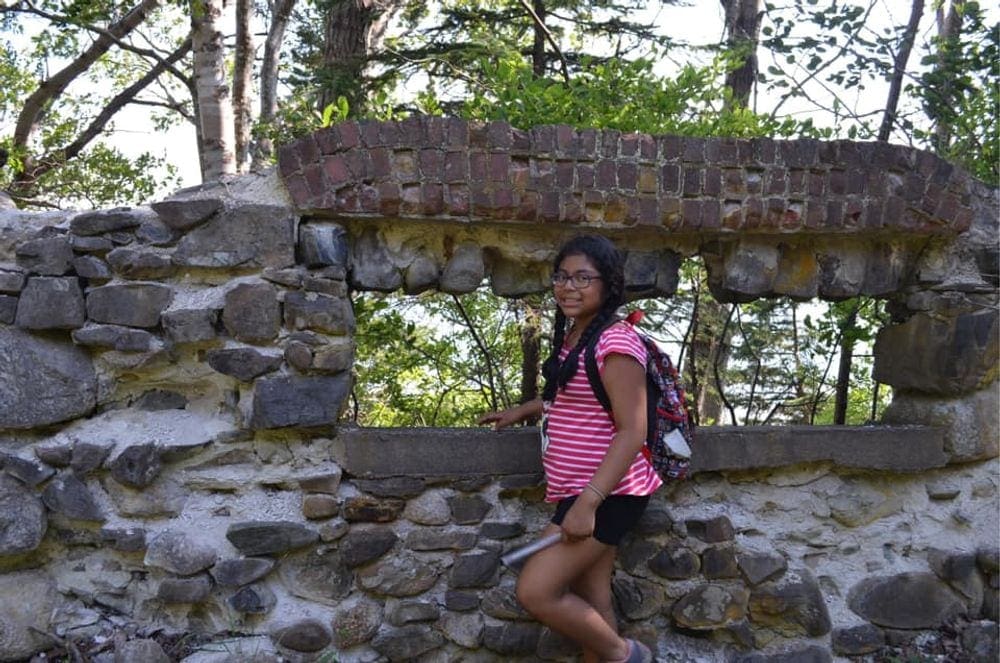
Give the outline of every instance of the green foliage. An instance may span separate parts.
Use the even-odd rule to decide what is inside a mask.
[[[611,128],[627,132],[639,131],[654,134],[668,133],[693,136],[790,136],[809,132],[809,125],[790,120],[779,122],[726,103],[731,92],[721,84],[726,67],[731,66],[724,57],[707,67],[684,66],[675,77],[662,77],[655,73],[653,60],[644,58],[635,60],[599,60],[585,57],[580,63],[580,71],[569,80],[535,76],[529,64],[514,53],[481,62],[482,79],[470,86],[470,95],[461,108],[462,114],[471,119],[503,119],[518,127],[530,127],[542,124],[563,124],[579,127]]]
[[[441,294],[430,294],[419,297],[366,294],[357,296],[354,303],[358,324],[356,362],[357,377],[352,418],[359,424],[369,426],[468,426],[483,412],[515,403],[522,355],[519,333],[522,316],[519,302],[495,299],[489,292],[481,290],[459,297]]]
[[[921,63],[927,67],[918,84],[910,88],[921,100],[925,111],[937,127],[946,127],[949,139],[942,143],[936,131],[913,128],[916,139],[927,142],[946,159],[962,165],[979,178],[995,186],[1000,185],[1000,136],[998,132],[998,117],[1000,113],[1000,22],[988,24],[982,9],[976,1],[963,4],[963,29],[958,40],[934,39]]]

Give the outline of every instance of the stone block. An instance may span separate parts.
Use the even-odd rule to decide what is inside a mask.
[[[316,542],[320,536],[315,530],[297,523],[281,521],[253,521],[233,523],[227,530],[226,537],[245,556],[257,556],[283,553],[310,545]]]
[[[106,262],[97,256],[89,255],[84,255],[75,257],[72,263],[73,269],[79,277],[86,279],[89,282],[103,282],[111,280],[113,276],[111,271]]]
[[[336,423],[343,403],[350,389],[351,376],[346,372],[331,376],[308,376],[261,379],[256,382],[249,425],[255,429],[267,429],[293,426],[300,427],[330,426]]]
[[[287,328],[298,331],[306,329],[334,335],[347,335],[353,332],[355,325],[353,310],[349,299],[329,296],[321,293],[299,291],[286,293],[284,305],[284,323]]]
[[[946,583],[930,573],[911,572],[885,577],[869,577],[852,587],[848,594],[847,603],[851,610],[872,623],[883,627],[897,629],[929,629],[938,628],[956,616],[965,612],[965,606],[961,598],[948,587]]]
[[[133,328],[114,325],[89,325],[71,332],[74,342],[82,346],[112,349],[123,352],[145,352],[150,350],[155,341],[155,336],[146,331]]]
[[[289,209],[281,206],[251,204],[220,212],[202,225],[188,232],[178,244],[172,259],[177,265],[212,268],[245,267],[268,267],[279,268],[291,266],[295,261],[295,249],[294,240],[297,218]]]
[[[57,329],[73,329],[83,326],[85,317],[83,292],[76,277],[30,277],[20,295],[14,322],[19,327],[36,330]]]
[[[89,236],[132,229],[140,225],[142,220],[142,214],[138,210],[134,210],[128,207],[121,207],[112,209],[83,213],[73,217],[70,223],[70,229],[74,235]]]
[[[883,416],[883,421],[888,424],[916,423],[936,427],[943,432],[943,448],[950,462],[964,462],[997,457],[1000,453],[1000,384],[994,382],[989,387],[961,397],[945,399],[924,394],[897,392]]]
[[[21,292],[26,282],[26,274],[18,268],[0,266],[0,293],[11,294],[15,295]]]
[[[297,255],[299,263],[310,268],[329,266],[336,266],[346,268],[348,264],[349,241],[345,229],[338,224],[322,223],[309,223],[300,225]]]
[[[106,259],[114,272],[127,279],[136,280],[152,280],[168,278],[173,274],[176,268],[168,255],[124,247],[119,247],[108,253]]]
[[[46,276],[61,276],[69,272],[72,260],[74,256],[69,238],[64,236],[57,236],[30,240],[18,245],[15,251],[18,265],[26,271],[30,273]]]
[[[226,293],[224,307],[222,311],[222,321],[230,335],[237,340],[249,343],[263,343],[276,338],[280,326],[281,312],[276,288],[270,284],[264,283],[251,284],[241,283]]]
[[[130,327],[149,328],[156,327],[159,323],[161,313],[171,302],[173,295],[173,289],[163,284],[136,282],[136,283],[104,285],[89,291],[86,302],[88,317],[95,322],[121,325]]]
[[[212,340],[217,336],[215,326],[218,319],[218,311],[214,309],[177,309],[165,311],[161,316],[162,325],[168,337],[175,343],[192,343]]]
[[[17,297],[5,295],[0,295],[0,324],[4,324],[6,325],[13,324],[16,318],[16,313],[18,301]]]
[[[0,372],[4,377],[6,387],[0,391],[0,428],[27,429],[53,424],[89,414],[96,405],[97,380],[94,368],[87,353],[69,343],[32,335],[17,329],[0,327]]]
[[[1000,361],[1000,335],[998,331],[1000,316],[995,308],[948,316],[919,312],[901,324],[894,325],[881,329],[876,337],[874,376],[878,382],[889,384],[902,391],[943,396],[955,396],[981,389],[997,380]]]
[[[223,201],[217,198],[206,198],[204,199],[178,200],[170,200],[152,203],[150,206],[164,224],[168,227],[175,230],[186,231],[205,222],[223,208]]]
[[[251,348],[224,348],[226,349],[210,350],[206,356],[206,361],[214,370],[242,381],[249,382],[261,375],[275,370],[281,366],[282,356],[266,355]]]
[[[45,506],[32,489],[11,477],[0,473],[0,556],[8,556],[20,554],[35,550],[41,542],[47,528],[47,519]]]

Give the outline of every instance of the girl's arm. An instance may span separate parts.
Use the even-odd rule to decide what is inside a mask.
[[[479,418],[477,422],[480,425],[492,423],[495,431],[510,425],[524,421],[530,418],[536,418],[541,416],[543,409],[542,399],[538,398],[501,411],[488,413]]]

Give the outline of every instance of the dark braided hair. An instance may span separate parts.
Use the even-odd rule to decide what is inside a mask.
[[[559,362],[559,353],[565,339],[567,322],[566,316],[557,305],[550,354],[543,364],[542,371],[545,382],[542,396],[545,401],[553,401],[558,389],[565,387],[576,372],[580,353],[615,317],[617,309],[625,303],[624,257],[609,239],[596,235],[580,235],[571,239],[562,246],[554,261],[553,271],[558,270],[564,259],[570,256],[584,256],[591,262],[600,274],[603,287],[603,299],[600,310],[588,326],[581,334],[577,343],[563,362]]]

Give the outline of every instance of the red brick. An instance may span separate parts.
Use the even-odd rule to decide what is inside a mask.
[[[764,202],[759,198],[747,198],[744,202],[744,222],[743,227],[746,229],[757,229],[764,223]]]
[[[520,153],[529,153],[531,148],[530,135],[528,132],[518,129],[512,129],[512,141],[511,150]]]
[[[442,185],[438,183],[426,183],[422,185],[422,210],[425,215],[437,216],[442,214],[444,210],[443,191]]]
[[[538,217],[540,221],[547,222],[557,222],[560,218],[560,196],[558,192],[554,191],[546,191],[541,193],[538,208]]]
[[[531,165],[531,185],[539,189],[550,189],[554,186],[555,169],[554,161],[544,160],[532,160]]]
[[[643,165],[639,167],[638,184],[638,190],[642,193],[657,193],[657,176],[656,167],[649,165]]]
[[[383,215],[390,216],[396,216],[399,212],[401,195],[399,185],[392,182],[382,182],[377,185],[380,210]]]
[[[824,227],[828,229],[839,229],[844,227],[844,214],[843,203],[840,199],[827,200],[827,213]]]
[[[864,217],[864,227],[867,229],[879,229],[883,226],[882,209],[882,205],[880,200],[876,199],[872,199],[867,202]]]
[[[555,129],[549,125],[532,128],[530,132],[531,138],[531,147],[533,152],[539,155],[552,153],[555,149]]]
[[[355,121],[345,121],[336,125],[339,141],[340,148],[345,150],[361,146],[360,131],[358,125]]]
[[[746,192],[750,194],[761,194],[764,190],[764,171],[757,169],[746,169],[745,174],[745,182]]]
[[[654,161],[657,157],[657,145],[653,137],[647,134],[639,134],[639,155],[643,160]]]
[[[381,138],[380,123],[369,120],[363,120],[358,125],[360,144],[369,147],[385,146],[386,142]],[[396,146],[394,140],[389,146]]]
[[[346,162],[342,156],[337,155],[335,156],[329,156],[324,158],[323,167],[327,180],[332,187],[337,187],[353,179]]]
[[[726,200],[723,205],[722,210],[722,228],[729,230],[737,230],[741,229],[743,221],[743,210],[741,201],[735,200]]]
[[[617,158],[621,133],[620,131],[612,129],[603,129],[600,143],[599,156],[612,159]]]
[[[716,199],[701,200],[701,216],[700,225],[702,229],[719,229],[721,226],[721,208],[720,201]]]
[[[357,190],[353,187],[345,187],[336,192],[336,203],[334,209],[339,212],[358,212],[360,208]]]
[[[594,164],[589,162],[583,163],[578,162],[575,167],[576,171],[576,179],[577,187],[584,190],[595,186],[595,171]]]
[[[630,134],[623,134],[620,138],[619,144],[620,146],[620,156],[625,157],[632,157],[637,155],[639,147],[639,138],[637,134],[632,133]]]
[[[710,196],[717,197],[721,194],[722,188],[722,175],[721,170],[717,167],[712,166],[705,168],[704,173],[705,180],[703,190],[705,195]]]
[[[573,127],[562,125],[558,125],[555,130],[556,132],[555,143],[556,151],[560,154],[571,154],[575,147],[576,132]]]
[[[803,225],[805,210],[805,203],[801,201],[790,201],[783,214],[780,224],[780,228],[785,231],[800,229]]]
[[[667,164],[660,167],[660,192],[663,194],[676,194],[680,193],[680,167],[672,164]]]
[[[469,187],[471,208],[471,214],[475,216],[486,214],[492,208],[493,202],[490,190],[484,184],[472,182]]]
[[[570,161],[557,161],[555,165],[555,182],[556,186],[566,189],[572,188],[574,184],[575,166],[574,162]]]
[[[641,225],[658,225],[660,220],[659,217],[659,208],[657,199],[654,197],[644,197],[639,199],[638,204],[638,223]]]
[[[538,201],[538,194],[534,191],[529,190],[521,192],[518,206],[516,214],[516,218],[520,220],[530,221],[534,221],[537,215]]]
[[[678,229],[685,230],[694,230],[698,229],[701,222],[702,205],[702,201],[695,199],[686,199],[682,201],[681,210],[681,220]]]
[[[683,150],[681,137],[674,135],[663,136],[658,139],[661,157],[665,160],[674,160],[681,156]]]
[[[490,166],[489,179],[493,182],[507,182],[510,168],[510,156],[506,153],[494,152],[490,154]]]
[[[466,152],[448,152],[445,156],[445,160],[443,170],[443,180],[446,182],[462,182],[469,179],[468,158]]]
[[[613,189],[617,186],[616,173],[617,170],[615,161],[606,159],[597,162],[596,167],[596,187],[605,191],[609,191]]]
[[[822,171],[810,171],[808,179],[808,187],[807,191],[809,196],[816,197],[820,197],[824,195],[824,176]]]
[[[370,165],[370,160],[367,152],[363,150],[351,150],[346,152],[342,155],[350,173],[352,178],[357,181],[369,179],[371,170]]]
[[[508,218],[515,212],[515,197],[514,190],[508,187],[500,187],[493,191],[493,205],[496,210],[500,211],[507,210],[503,218]]]
[[[310,164],[304,168],[303,173],[311,198],[321,198],[327,189],[323,173],[323,168],[318,164]]]
[[[767,178],[767,183],[765,191],[767,195],[775,195],[784,196],[787,192],[787,173],[785,169],[780,167],[773,167],[768,169],[766,174]]]
[[[788,193],[792,195],[798,195],[805,194],[806,192],[808,177],[807,171],[797,169],[788,171]]]
[[[522,190],[526,188],[530,181],[530,163],[527,159],[521,158],[512,158],[510,170],[510,183],[512,187],[517,190]]]
[[[371,185],[363,185],[359,187],[358,201],[361,211],[369,213],[378,213],[380,210],[380,199],[378,189]]]
[[[577,195],[563,195],[564,201],[562,219],[567,222],[572,223],[581,223],[584,219],[584,210],[582,205],[581,196]]]
[[[744,177],[744,173],[741,169],[731,168],[727,168],[722,171],[722,193],[727,196],[735,196],[747,193]]]
[[[493,121],[488,124],[488,129],[487,134],[490,147],[495,148],[509,149],[513,143],[512,129],[509,123],[505,121]]]
[[[473,152],[469,154],[469,177],[470,183],[485,182],[487,179],[487,155],[482,152]]]
[[[659,199],[659,203],[661,219],[660,225],[671,230],[677,230],[680,226],[682,222],[681,213],[681,199],[673,197]]]
[[[629,191],[633,191],[636,189],[638,177],[638,169],[636,164],[631,162],[619,162],[617,170],[617,184],[620,189]]]
[[[284,178],[284,183],[295,206],[299,208],[304,208],[311,195],[308,189],[308,185],[305,178],[302,174],[297,173]]]
[[[847,179],[844,170],[830,170],[828,177],[828,193],[832,195],[844,195],[847,187]]]
[[[301,164],[298,158],[298,152],[294,143],[279,146],[277,155],[278,159],[279,172],[282,178],[287,178],[301,171]]]
[[[607,196],[605,208],[604,219],[605,223],[618,225],[626,222],[629,216],[629,212],[628,201],[622,196],[612,193]]]
[[[391,152],[385,148],[374,148],[369,151],[371,163],[371,170],[372,176],[376,179],[386,179],[390,177],[392,172],[391,159]]]
[[[400,213],[407,215],[423,214],[421,184],[413,183],[415,184],[404,184],[402,187],[401,196]]]
[[[408,150],[393,152],[392,159],[392,168],[393,174],[398,181],[408,183],[419,181],[418,167],[416,153]]]
[[[422,149],[419,153],[419,160],[420,174],[425,181],[428,180],[437,181],[441,180],[444,170],[444,153],[437,149]]]
[[[698,167],[685,167],[683,170],[683,185],[682,194],[685,196],[699,196],[702,192],[702,169]]]
[[[444,133],[445,131],[445,146],[448,148],[464,148],[468,146],[469,140],[468,123],[464,120],[457,118],[447,118],[445,121]]]
[[[847,196],[844,202],[843,218],[845,227],[858,228],[863,226],[863,221],[864,205],[862,200],[857,196]]]
[[[469,201],[468,187],[463,184],[449,184],[445,190],[445,204],[448,214],[455,216],[468,216],[470,208]]]

